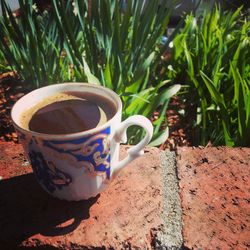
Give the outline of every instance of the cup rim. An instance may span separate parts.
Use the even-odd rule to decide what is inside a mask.
[[[101,131],[110,126],[117,117],[121,114],[122,108],[122,103],[120,98],[117,93],[110,89],[96,84],[83,82],[63,82],[65,83],[60,83],[46,86],[36,89],[28,93],[19,99],[13,106],[11,110],[11,119],[15,128],[19,131],[25,134],[29,134],[33,136],[40,137],[47,139],[57,140],[60,139],[73,139],[80,137],[83,137],[88,135],[95,134]],[[41,91],[41,89],[51,88],[57,86],[65,87],[66,86],[71,86],[69,85],[79,86],[84,87],[82,86],[93,88],[100,89],[111,95],[117,104],[117,107],[115,115],[109,120],[102,125],[95,128],[80,132],[75,133],[57,134],[51,134],[41,133],[30,130],[23,128],[16,123],[13,117],[14,108],[20,103],[23,99],[28,98],[28,95],[32,95],[34,92]]]

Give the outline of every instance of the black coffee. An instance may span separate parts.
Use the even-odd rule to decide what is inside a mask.
[[[33,131],[41,133],[50,134],[62,134],[75,133],[85,131],[99,126],[103,124],[109,120],[113,117],[116,111],[116,107],[112,102],[105,98],[101,96],[95,94],[87,93],[78,93],[68,92],[66,93],[60,93],[63,97],[55,98],[53,99],[57,100],[44,106],[38,109],[32,116],[28,124],[28,128]]]

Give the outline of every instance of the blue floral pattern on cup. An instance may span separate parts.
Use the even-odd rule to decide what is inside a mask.
[[[110,127],[90,136],[77,139],[73,140],[55,141],[57,140],[44,140],[42,145],[53,151],[53,155],[57,155],[57,157],[63,158],[70,162],[73,167],[80,168],[84,168],[88,174],[93,176],[100,175],[104,176],[105,179],[110,179],[110,143],[108,137],[110,134]]]
[[[53,162],[49,161],[50,162],[46,162],[46,161],[41,153],[33,150],[32,149],[29,153],[29,157],[32,165],[33,170],[37,178],[40,182],[47,190],[48,191],[52,193],[57,189],[62,189],[62,187],[67,186],[72,182],[72,180],[70,176],[62,171],[56,168]]]
[[[104,130],[90,136],[72,140],[50,140],[38,139],[33,136],[28,139],[26,146],[28,155],[34,172],[39,182],[48,192],[52,193],[57,189],[61,190],[62,188],[66,187],[72,183],[73,178],[67,173],[57,166],[58,162],[62,162],[68,168],[74,167],[80,169],[84,169],[84,173],[89,175],[90,178],[99,175],[105,180],[110,180],[110,143],[108,137],[110,134],[110,126]],[[40,148],[44,148],[41,152]],[[52,161],[48,159],[55,159]]]

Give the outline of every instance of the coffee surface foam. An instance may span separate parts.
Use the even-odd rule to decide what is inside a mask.
[[[84,100],[88,101],[88,99],[67,93],[56,93],[58,94],[51,95],[45,98],[41,101],[37,103],[33,106],[28,109],[23,111],[20,117],[20,123],[21,127],[27,130],[30,130],[29,125],[32,118],[37,112],[43,108],[51,104],[58,102],[70,100]],[[104,111],[101,107],[97,105],[98,108],[100,113],[99,122],[96,126],[96,127],[101,125],[105,123],[108,119]]]

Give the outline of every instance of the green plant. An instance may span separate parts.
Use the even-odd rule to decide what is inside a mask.
[[[69,63],[66,57],[62,56],[63,41],[58,35],[58,30],[53,16],[51,12],[40,12],[32,0],[19,0],[20,10],[20,15],[17,19],[15,15],[4,0],[0,0],[3,15],[0,19],[0,47],[3,54],[12,69],[16,71],[23,80],[32,87],[38,87],[63,80],[71,77],[67,72]]]
[[[53,8],[54,12],[57,17],[57,23],[65,42],[64,47],[71,62],[74,66],[76,78],[80,80],[86,80],[93,83],[101,84],[116,91],[122,98],[124,106],[123,119],[134,114],[141,114],[151,118],[154,110],[159,110],[160,114],[159,118],[154,122],[154,139],[152,143],[154,145],[163,143],[168,135],[167,130],[161,132],[160,129],[165,122],[166,109],[170,98],[180,89],[180,85],[176,85],[166,88],[169,81],[163,78],[158,71],[158,67],[160,63],[160,57],[167,44],[161,48],[159,41],[166,30],[173,5],[172,1],[153,1],[148,1],[144,6],[144,1],[127,1],[126,9],[122,11],[119,1],[113,0],[96,0],[90,1],[86,0],[64,1],[59,1],[53,0]],[[130,143],[134,143],[140,140],[143,135],[143,131],[132,127],[130,131],[131,137]]]
[[[0,74],[4,73],[11,70],[10,69],[10,68],[7,63],[3,54],[1,50],[0,51]]]
[[[216,5],[211,11],[205,12],[198,18],[192,15],[186,16],[185,25],[180,33],[175,38],[173,44],[173,56],[170,63],[172,68],[170,76],[177,82],[189,85],[188,92],[184,97],[187,108],[186,115],[197,119],[193,124],[194,132],[194,143],[205,145],[210,141],[215,145],[242,146],[250,146],[250,35],[250,21],[241,17],[241,8],[233,12],[222,12]]]

